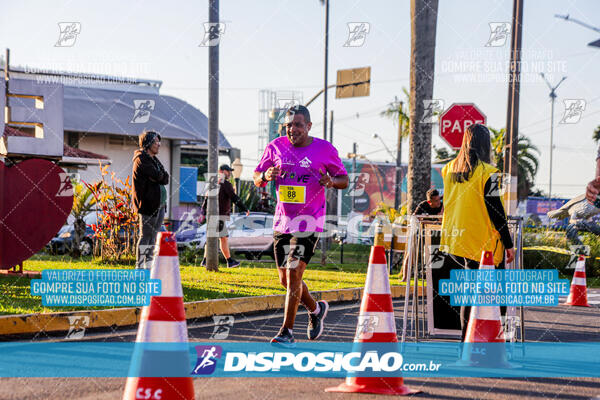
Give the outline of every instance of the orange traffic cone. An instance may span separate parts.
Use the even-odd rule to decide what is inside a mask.
[[[587,296],[586,277],[585,266],[585,259],[583,255],[580,255],[576,265],[576,267],[570,288],[570,293],[565,304],[564,305],[578,306],[587,307],[591,307],[588,303]]]
[[[152,296],[150,306],[143,306],[136,342],[147,343],[181,343],[181,346],[165,348],[160,346],[154,348],[150,345],[141,345],[138,353],[134,355],[126,385],[123,400],[131,400],[144,398],[151,399],[194,399],[193,379],[190,375],[190,364],[187,344],[188,340],[182,289],[176,243],[173,232],[160,232],[158,238],[158,256],[154,257],[151,270],[151,279],[160,279],[162,291],[160,296]],[[163,366],[166,361],[175,370],[181,373],[180,377],[152,377],[151,370],[160,362]]]
[[[476,343],[505,343],[505,338],[500,315],[500,306],[472,306],[465,336],[461,361],[472,365],[495,368],[501,368],[512,367],[507,360],[506,350],[504,345],[494,345],[486,346],[473,344]],[[495,269],[492,252],[488,251],[483,251],[479,269]]]
[[[359,322],[356,333],[355,342],[363,343],[368,342],[388,342],[397,343],[397,338],[389,278],[384,246],[372,246],[365,287],[359,317]],[[345,383],[324,390],[328,392],[339,392],[370,393],[392,395],[405,395],[418,393],[420,391],[413,390],[404,385],[402,377],[360,377],[348,376]]]

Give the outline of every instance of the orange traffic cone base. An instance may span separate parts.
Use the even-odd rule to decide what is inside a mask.
[[[363,384],[365,385],[343,383],[335,387],[325,389],[326,392],[362,393],[367,393],[387,395],[408,395],[420,393],[420,391],[412,389],[404,385],[392,387],[382,387],[379,381],[380,378],[368,378],[378,381],[373,384]]]
[[[165,377],[161,378],[136,377],[128,379],[123,399],[140,399],[144,398],[153,399],[195,399],[193,383],[193,379],[188,377]]]
[[[575,285],[571,285],[570,293],[564,305],[574,306],[587,307],[592,307],[588,304],[587,295],[587,289],[585,286]]]

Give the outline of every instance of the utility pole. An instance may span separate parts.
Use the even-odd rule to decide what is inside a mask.
[[[356,142],[354,142],[353,145],[352,169],[352,176],[353,182],[349,182],[354,185],[355,185],[356,179],[356,169],[357,165],[356,158],[357,151],[358,151]],[[355,197],[356,196],[352,195],[352,210],[350,211],[354,212],[355,208]],[[355,191],[355,187],[350,188],[354,191]]]
[[[219,187],[217,174],[218,172],[218,123],[219,99],[219,45],[217,41],[217,45],[209,46],[209,105],[208,128],[208,174],[209,180],[208,184],[207,221],[206,260],[207,264],[206,268],[210,271],[218,271],[218,237],[216,234],[218,227],[218,191]],[[219,0],[209,0],[209,23],[214,24],[219,24]]]
[[[402,118],[403,102],[401,101],[399,102],[398,133],[397,147],[396,164],[396,180],[395,197],[394,208],[398,211],[401,204],[402,180],[402,168],[401,159],[402,149],[402,145],[403,123]]]
[[[509,188],[506,192],[508,196],[507,207],[507,215],[516,215],[518,198],[518,130],[519,108],[520,82],[521,60],[522,19],[523,13],[523,0],[513,0],[513,6],[511,44],[511,58],[509,76],[507,117],[505,139],[504,162],[503,168],[505,173],[510,174]]]
[[[337,226],[337,207],[338,189],[333,188],[329,189],[326,189],[326,201],[327,203],[326,208],[327,212],[326,227],[331,225],[328,224],[330,215],[333,219],[332,221],[333,225]],[[334,113],[331,109],[330,114],[329,140],[333,145],[333,135]],[[328,248],[330,243],[333,242],[329,231],[328,234],[324,239],[324,248]],[[323,266],[326,264],[325,252],[323,250],[321,262]]]
[[[321,0],[325,6],[325,34],[324,41],[325,39],[324,54],[324,82],[323,91],[324,95],[323,112],[323,139],[327,141],[327,119],[328,97],[328,43],[329,21],[329,0]]]
[[[540,73],[541,77],[543,78],[550,90],[549,96],[551,100],[551,118],[550,141],[550,156],[549,179],[549,184],[548,199],[551,203],[552,197],[552,177],[553,155],[553,139],[554,117],[554,109],[556,96],[556,90],[560,85],[566,78],[565,76],[553,87],[546,78],[544,74]]]
[[[324,96],[323,111],[323,139],[327,141],[327,122],[328,90],[328,43],[329,21],[329,0],[321,0],[325,7],[325,34],[324,38],[325,42],[324,51],[324,81],[323,92]],[[323,237],[321,240],[321,265],[325,267],[326,261],[326,252],[327,240]]]

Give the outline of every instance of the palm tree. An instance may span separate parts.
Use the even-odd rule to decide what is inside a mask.
[[[424,100],[431,100],[433,96],[433,84],[435,57],[436,31],[438,0],[411,0],[411,50],[410,73],[410,126],[409,157],[407,187],[408,200],[407,209],[409,213],[413,213],[418,203],[425,199],[426,191],[430,188],[431,174],[431,156],[432,124],[421,122],[425,112],[424,107]]]
[[[410,120],[408,112],[408,106],[410,102],[410,96],[408,90],[404,87],[401,89],[405,96],[406,102],[401,102],[397,100],[393,102],[389,103],[388,108],[381,112],[380,116],[392,119],[395,123],[400,121],[402,125],[402,137],[405,138],[409,136]]]
[[[594,131],[593,134],[593,138],[594,142],[598,143],[600,140],[600,125],[598,125]]]
[[[530,139],[523,135],[519,135],[518,140],[518,175],[517,196],[519,201],[527,198],[534,184],[539,162],[538,157],[540,153],[539,149],[531,143]],[[492,139],[492,149],[495,155],[495,165],[498,169],[503,170],[503,166],[505,130],[504,128],[499,130],[489,127],[490,132],[493,134]]]

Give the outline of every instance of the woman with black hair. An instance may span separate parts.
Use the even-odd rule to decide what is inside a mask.
[[[490,164],[491,156],[491,148],[490,133],[484,125],[474,124],[466,129],[459,154],[441,170],[444,183],[444,208],[440,249],[446,253],[442,270],[449,275],[451,269],[478,269],[482,251],[492,251],[494,263],[497,267],[503,267],[503,262],[510,263],[514,260],[513,244],[508,227],[504,208],[500,193],[501,175],[499,170]],[[462,306],[460,310],[460,318],[463,340],[467,329],[471,306]]]

